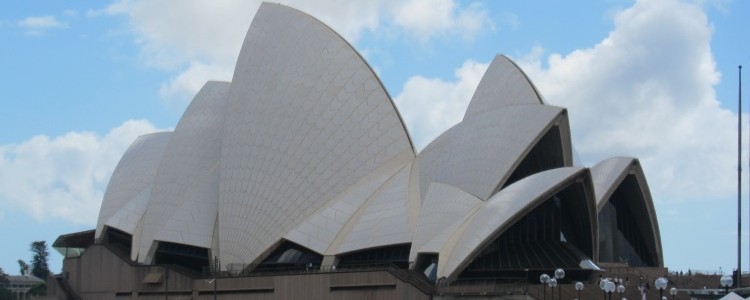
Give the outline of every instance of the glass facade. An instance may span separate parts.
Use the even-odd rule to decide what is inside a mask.
[[[171,265],[175,265],[197,273],[201,273],[208,269],[209,263],[208,249],[175,243],[167,242],[159,242],[154,259],[155,264]]]
[[[655,239],[652,233],[651,224],[643,195],[637,180],[634,175],[628,175],[617,188],[599,213],[599,241],[600,261],[607,262],[626,263],[631,266],[658,266],[658,260],[655,251]]]
[[[339,256],[339,265],[343,266],[348,265],[357,265],[374,264],[389,263],[401,268],[409,268],[409,263],[408,261],[411,244],[398,244],[400,245],[395,245],[364,250],[350,253]]]
[[[503,188],[508,186],[526,177],[543,171],[561,167],[564,167],[564,159],[563,150],[559,127],[554,126],[539,140],[524,158],[509,177],[503,186]],[[500,191],[499,187],[495,192]]]
[[[564,189],[535,208],[489,244],[482,251],[460,275],[458,279],[500,277],[515,277],[527,270],[552,270],[559,268],[570,270],[593,269],[581,262],[589,261],[593,254],[589,218],[579,212],[587,212],[585,202],[586,196],[583,184],[576,182]]]
[[[258,270],[287,269],[300,269],[319,268],[323,260],[323,256],[305,247],[285,240],[255,269]]]

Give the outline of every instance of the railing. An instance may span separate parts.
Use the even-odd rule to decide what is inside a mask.
[[[289,267],[278,267],[274,268],[266,266],[254,265],[242,265],[241,270],[227,271],[222,271],[217,273],[205,272],[202,275],[203,279],[238,277],[271,276],[299,275],[304,274],[317,274],[339,272],[361,272],[386,271],[403,282],[410,284],[426,294],[432,294],[434,291],[434,285],[425,277],[415,272],[399,267],[392,263],[372,263],[368,264],[354,264],[325,266],[315,265],[304,265]]]
[[[81,300],[81,297],[79,297],[68,283],[66,279],[63,276],[59,275],[55,275],[57,276],[53,276],[58,285],[63,291],[67,299],[72,300]]]
[[[235,265],[233,270],[225,270],[217,273],[213,272],[206,268],[200,276],[205,279],[214,278],[237,277],[248,277],[257,276],[280,275],[311,274],[317,273],[346,272],[379,271],[401,270],[407,272],[404,268],[400,268],[392,263],[366,263],[362,264],[356,264],[336,265],[324,266],[312,264],[303,264],[291,266],[273,267],[266,265],[249,264]]]
[[[452,282],[440,281],[435,288],[437,294],[444,295],[525,295],[529,294],[529,284],[524,278],[514,277],[488,277],[482,278],[460,279]]]

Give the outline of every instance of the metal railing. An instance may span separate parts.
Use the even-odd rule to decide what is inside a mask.
[[[364,264],[358,264],[336,265],[325,266],[314,264],[302,264],[291,266],[283,266],[275,267],[267,265],[253,264],[234,265],[232,270],[223,270],[219,272],[211,272],[210,268],[204,268],[202,275],[203,278],[246,277],[257,276],[280,275],[310,274],[317,273],[344,272],[353,272],[386,270],[395,270],[402,269],[391,263],[368,263]]]

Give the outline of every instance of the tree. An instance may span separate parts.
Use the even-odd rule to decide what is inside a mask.
[[[1,267],[0,270],[0,285],[5,284],[9,282],[8,276]]]
[[[30,246],[30,250],[33,254],[31,265],[31,274],[41,279],[46,281],[48,276],[50,272],[49,268],[48,263],[49,252],[47,248],[46,241],[33,241]]]
[[[0,299],[15,299],[15,297],[10,290],[7,289],[6,286],[9,282],[8,275],[4,272],[2,268],[0,268]]]
[[[20,259],[18,261],[20,271],[19,269],[19,271],[22,276],[25,275],[29,274],[29,270],[30,268],[28,264],[24,261]]]

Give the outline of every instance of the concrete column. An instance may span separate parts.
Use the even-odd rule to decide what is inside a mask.
[[[339,263],[339,259],[334,255],[325,255],[321,263],[321,271],[326,271],[330,270],[331,267],[336,265]]]

